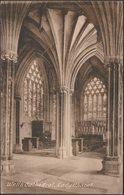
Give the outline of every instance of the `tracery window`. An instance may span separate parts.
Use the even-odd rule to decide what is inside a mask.
[[[106,88],[102,81],[99,78],[95,77],[87,84],[87,85],[84,91],[83,97],[84,105],[84,110],[83,117],[84,115],[84,120],[101,120],[106,119],[106,113],[107,101],[107,97]]]
[[[28,72],[25,77],[24,82],[24,112],[27,116],[32,118],[33,119],[42,119],[43,117],[43,81],[41,73],[39,69],[38,64],[37,65],[35,61],[31,66]]]

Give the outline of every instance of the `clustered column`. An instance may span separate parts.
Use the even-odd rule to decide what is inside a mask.
[[[119,141],[119,131],[120,131],[118,123],[118,119],[119,115],[118,110],[119,104],[119,100],[118,96],[119,92],[119,63],[116,61],[112,61],[107,65],[108,71],[108,105],[107,124],[107,154],[104,160],[103,161],[103,172],[106,174],[114,175],[118,175],[120,172],[120,161],[119,156],[120,158]]]
[[[2,71],[3,82],[2,87],[2,95],[0,99],[2,103],[0,110],[2,116],[1,123],[1,143],[2,149],[1,158],[2,160],[1,165],[2,173],[5,174],[11,173],[14,171],[14,167],[12,161],[12,154],[13,146],[12,148],[13,142],[12,143],[13,131],[13,112],[14,90],[14,72],[15,64],[14,64],[17,60],[17,56],[18,46],[19,36],[24,17],[25,17],[31,3],[30,1],[25,3],[25,2],[20,3],[16,2],[14,3],[7,1],[2,1],[1,4],[1,14],[0,12],[1,20],[3,22],[0,23],[1,37],[0,41],[1,51],[1,64],[0,64]]]
[[[71,109],[70,105],[71,103],[72,93],[67,88],[63,87],[57,92],[57,142],[56,146],[57,146],[56,152],[58,157],[62,159],[71,157],[72,155],[72,150],[71,129]]]
[[[12,142],[13,136],[13,112],[14,94],[14,73],[15,65],[13,59],[6,58],[3,60],[1,60],[2,64],[1,62],[2,76],[2,83],[3,81],[2,88],[2,96],[1,100],[2,104],[1,106],[2,114],[1,112],[2,117],[1,124],[1,146],[3,146],[2,150],[0,151],[2,152],[1,155],[2,162],[1,163],[2,174],[6,174],[10,173],[10,174],[14,172],[13,159],[12,153],[13,151],[13,140]]]
[[[20,104],[21,98],[18,96],[15,97],[16,105],[16,143],[14,149],[14,153],[21,153],[22,151],[20,143]]]

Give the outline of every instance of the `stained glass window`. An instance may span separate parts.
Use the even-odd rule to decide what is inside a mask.
[[[43,117],[43,84],[42,75],[36,62],[34,62],[31,66],[28,72],[25,77],[24,82],[24,112],[27,116],[32,118],[33,119],[42,119]]]
[[[92,120],[99,119],[97,120],[105,119],[106,117],[106,107],[107,99],[106,88],[102,81],[99,78],[95,77],[87,84],[87,85],[84,91],[83,97],[84,105],[83,103],[84,109],[84,114],[83,112],[84,120]]]

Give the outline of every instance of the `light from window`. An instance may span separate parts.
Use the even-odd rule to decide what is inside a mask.
[[[106,118],[106,107],[107,99],[106,88],[102,81],[99,78],[95,77],[87,84],[87,85],[84,91],[83,97],[84,105],[83,103],[84,109],[84,114],[83,112],[84,120],[100,120]]]
[[[35,61],[34,64],[32,64],[26,76],[25,75],[24,84],[24,112],[27,116],[32,118],[33,119],[42,119],[43,117],[43,85],[42,76],[39,69]]]

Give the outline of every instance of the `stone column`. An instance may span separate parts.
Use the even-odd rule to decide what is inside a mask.
[[[120,129],[119,134],[120,148],[119,146],[121,159],[123,162],[123,63],[122,59],[119,65],[119,95],[118,93],[119,102],[118,113],[119,111],[118,124],[118,128]]]
[[[69,90],[64,87],[62,88],[61,88],[57,95],[57,107],[59,106],[58,110],[57,108],[57,113],[58,117],[57,118],[57,145],[57,156],[62,159],[71,157],[72,155],[72,148],[71,131],[71,124],[70,126],[71,120],[71,111],[70,107],[71,101],[71,94]]]
[[[14,3],[7,1],[2,1],[1,4],[1,14],[0,12],[1,20],[3,22],[0,23],[1,37],[0,41],[1,51],[1,57],[2,61],[1,62],[3,79],[1,100],[2,104],[1,108],[0,108],[2,116],[1,123],[1,144],[2,148],[1,157],[2,160],[1,165],[1,170],[2,174],[4,174],[13,173],[14,169],[13,163],[12,160],[12,154],[13,146],[12,142],[13,126],[13,117],[14,85],[14,72],[15,64],[13,63],[17,62],[17,58],[18,44],[20,32],[23,21],[24,18],[30,6],[31,2],[26,3],[24,2],[20,3],[16,2]]]
[[[56,93],[55,92],[51,92],[50,95],[50,106],[49,104],[50,108],[50,121],[52,121],[51,132],[51,138],[52,140],[56,140]]]
[[[50,121],[50,114],[49,111],[50,113],[49,100],[49,93],[47,92],[45,93],[44,91],[43,96],[43,116],[44,122],[46,122]]]
[[[60,141],[60,119],[59,121],[60,117],[60,95],[59,90],[56,90],[56,156],[59,157],[59,153]]]
[[[71,132],[71,136],[74,137],[75,137],[75,100],[74,93],[73,93],[71,98],[71,102],[70,106],[71,110],[71,130],[72,128]]]
[[[1,152],[1,170],[2,174],[7,175],[5,174],[10,174],[14,172],[13,157],[12,153],[13,149],[13,140],[12,142],[13,136],[13,114],[14,96],[14,71],[15,65],[13,61],[9,59],[4,59],[6,60],[3,60],[1,65],[2,67],[3,80],[2,91],[2,98],[1,100],[2,104],[0,109],[2,110],[1,131],[1,146],[3,146]]]
[[[119,175],[120,171],[120,158],[119,141],[119,132],[120,130],[118,125],[118,121],[119,113],[118,114],[119,101],[118,97],[119,91],[119,63],[115,61],[111,61],[108,65],[108,105],[107,124],[107,154],[103,161],[103,171],[105,174],[112,175]]]
[[[18,96],[15,97],[16,103],[16,143],[14,149],[14,153],[21,153],[22,151],[20,143],[20,104],[21,98]]]

